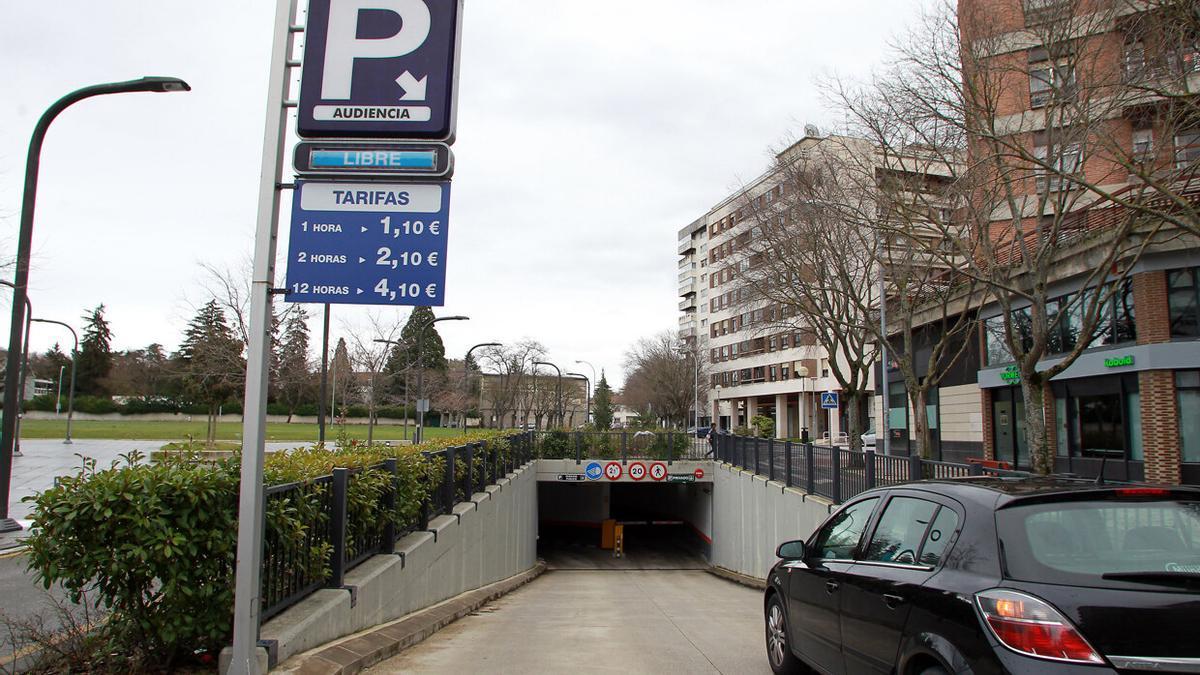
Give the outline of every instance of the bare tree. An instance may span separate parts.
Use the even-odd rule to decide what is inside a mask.
[[[622,393],[626,403],[640,412],[644,417],[664,420],[675,426],[686,426],[689,411],[693,403],[696,371],[695,350],[687,349],[671,331],[665,331],[652,337],[639,339],[626,351],[625,366],[628,373]]]
[[[497,426],[503,426],[505,415],[513,415],[515,424],[517,417],[528,422],[532,404],[531,396],[526,392],[533,361],[542,359],[546,352],[544,346],[532,339],[526,339],[514,344],[484,348],[480,353],[480,363],[487,366],[492,372],[486,391],[490,402]]]
[[[397,313],[392,316],[372,312],[367,314],[367,330],[343,328],[350,337],[349,344],[349,353],[353,363],[367,372],[367,383],[362,389],[361,395],[368,409],[368,446],[373,442],[373,432],[378,406],[386,399],[386,385],[381,374],[391,353],[391,344],[376,340],[395,341],[399,339],[403,325]]]
[[[862,411],[877,350],[867,304],[874,295],[875,247],[863,245],[861,231],[866,195],[856,194],[855,162],[842,157],[844,153],[870,153],[869,143],[847,139],[837,143],[821,141],[802,142],[777,155],[765,181],[743,191],[741,204],[753,227],[730,258],[730,269],[738,282],[730,297],[741,312],[735,319],[735,330],[748,330],[757,335],[782,329],[811,336],[827,356],[830,370],[845,396],[850,448],[861,448]]]
[[[925,122],[927,129],[950,127],[948,134],[961,137],[967,148],[967,165],[957,181],[962,203],[926,252],[954,264],[957,272],[977,281],[998,306],[1001,316],[987,324],[989,344],[1001,359],[1011,358],[1022,388],[1027,445],[1036,471],[1050,472],[1054,463],[1044,416],[1044,393],[1050,379],[1069,367],[1098,334],[1113,302],[1123,299],[1130,270],[1148,246],[1164,244],[1162,219],[1149,219],[1088,185],[1103,186],[1119,179],[1107,154],[1113,121],[1123,109],[1109,94],[1115,83],[1103,49],[1084,37],[1104,33],[1115,19],[1112,0],[1099,0],[1084,7],[1079,1],[1055,3],[1031,21],[1027,31],[1037,44],[1025,58],[1012,58],[1007,36],[996,35],[987,14],[958,16],[949,5],[925,16],[920,24],[898,42],[896,63],[876,83],[889,105]],[[1059,299],[1050,297],[1050,283],[1075,273],[1084,291]],[[1033,111],[1013,103],[1028,95]],[[1051,365],[1042,361],[1052,353],[1059,358]],[[1069,322],[1070,340],[1061,338]]]

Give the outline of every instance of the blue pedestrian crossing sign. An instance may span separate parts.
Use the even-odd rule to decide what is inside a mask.
[[[821,395],[821,409],[839,409],[839,396],[838,392],[823,392]]]

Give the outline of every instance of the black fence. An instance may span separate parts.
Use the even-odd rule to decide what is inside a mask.
[[[532,432],[534,441],[534,456],[540,459],[573,459],[579,462],[585,459],[611,459],[618,460],[645,459],[665,461],[669,463],[678,460],[703,460],[712,458],[712,447],[708,438],[700,438],[679,430],[592,432],[551,430]]]
[[[370,466],[352,469],[334,468],[332,474],[302,482],[271,486],[264,491],[264,542],[261,579],[262,589],[261,621],[266,621],[321,588],[342,588],[346,573],[373,555],[393,553],[396,541],[409,533],[426,529],[431,518],[452,512],[455,505],[535,458],[533,433],[527,432],[508,437],[507,447],[481,442],[422,453],[422,499],[407,501],[396,458]]]
[[[945,479],[979,475],[1009,476],[1024,476],[1028,473],[986,467],[978,463],[957,463],[926,460],[918,456],[880,455],[871,450],[854,451],[844,448],[769,439],[717,434],[714,438],[716,459],[783,483],[790,487],[796,487],[839,503],[869,489],[931,478]]]

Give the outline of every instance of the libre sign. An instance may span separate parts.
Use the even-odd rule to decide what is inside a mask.
[[[298,135],[308,138],[360,137],[447,140],[454,137],[457,93],[456,77],[462,0],[310,0],[305,35],[306,42],[299,100]]]

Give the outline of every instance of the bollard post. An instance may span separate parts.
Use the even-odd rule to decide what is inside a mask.
[[[875,488],[876,484],[875,450],[867,450],[864,452],[865,460],[865,476],[867,489]]]
[[[391,477],[390,488],[385,494],[383,500],[384,511],[388,514],[383,531],[383,540],[380,552],[384,554],[389,554],[394,552],[396,537],[396,507],[398,484],[398,466],[396,458],[388,458],[383,461],[383,468]]]
[[[785,478],[784,482],[786,487],[792,487],[792,442],[788,439],[784,443],[785,462],[784,460]]]
[[[332,544],[330,567],[331,573],[327,586],[334,588],[341,588],[344,584],[346,549],[347,517],[347,492],[349,471],[345,468],[334,468],[332,472],[333,478],[333,499],[330,529]]]

